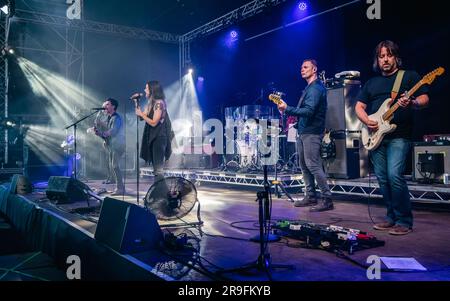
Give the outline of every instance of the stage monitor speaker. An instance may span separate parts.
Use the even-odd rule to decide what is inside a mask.
[[[158,223],[154,214],[142,207],[126,202],[106,197],[103,202],[98,223],[96,228],[95,239],[107,245],[113,249],[123,254],[133,254],[148,251],[157,248],[163,240],[163,235]]]
[[[56,200],[58,204],[71,203],[88,200],[88,196],[87,191],[91,190],[87,185],[73,178],[68,177],[56,176],[50,176],[48,183],[48,187],[46,191],[47,197],[51,200]]]
[[[12,178],[10,186],[10,192],[11,194],[15,194],[24,195],[32,193],[33,188],[32,184],[28,178],[26,176],[18,174],[15,174]]]
[[[420,181],[430,181],[444,183],[444,175],[450,173],[450,142],[420,142],[414,144],[413,171],[413,180]]]

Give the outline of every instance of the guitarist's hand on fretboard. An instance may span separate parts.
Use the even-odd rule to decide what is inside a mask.
[[[407,107],[412,103],[412,99],[409,97],[408,93],[403,93],[399,99],[398,98],[398,103],[400,107],[406,108]]]
[[[284,101],[280,99],[280,101],[278,105],[278,110],[282,113],[284,113],[287,108],[287,104]]]

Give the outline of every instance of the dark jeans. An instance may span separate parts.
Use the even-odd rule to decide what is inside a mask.
[[[116,189],[119,190],[124,190],[124,185],[123,176],[122,172],[120,168],[120,161],[125,151],[121,148],[117,149],[112,149],[108,148],[109,156],[109,171],[111,172],[112,180],[114,180],[116,184]]]
[[[371,152],[370,156],[379,185],[382,194],[387,207],[387,220],[388,222],[408,227],[412,227],[413,223],[413,218],[409,192],[407,184],[403,176],[406,164],[406,157],[410,149],[410,140],[398,138],[389,140],[385,139],[378,148]]]
[[[153,172],[155,177],[154,181],[156,182],[162,179],[164,179],[164,164],[165,152],[168,141],[167,137],[165,136],[159,136],[154,139],[150,146],[152,155],[151,160],[152,165],[154,170]]]
[[[297,140],[297,150],[299,158],[299,164],[301,168],[305,185],[305,195],[314,197],[316,195],[315,182],[316,181],[318,186],[321,191],[323,197],[330,197],[332,195],[327,182],[327,178],[323,168],[323,163],[320,154],[320,150],[322,138],[321,135],[307,134],[302,134]]]

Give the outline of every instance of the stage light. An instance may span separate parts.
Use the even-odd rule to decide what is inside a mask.
[[[306,10],[308,8],[307,3],[303,2],[300,2],[298,6],[298,8],[302,11]]]
[[[188,73],[192,75],[194,71],[193,68],[189,68],[188,71]]]
[[[9,129],[16,128],[17,124],[17,121],[9,118],[5,119],[4,119],[0,121],[0,127],[7,128],[11,128]]]
[[[14,127],[17,125],[12,121],[6,121],[6,126],[9,127]]]
[[[235,29],[226,32],[223,37],[223,42],[226,47],[231,50],[237,49],[237,47],[239,43],[239,31]]]
[[[199,76],[197,80],[200,82],[204,82],[205,79],[203,78],[205,77]]]
[[[6,15],[7,15],[10,17],[14,14],[15,10],[15,1],[13,0],[0,0],[0,11]]]
[[[7,5],[4,6],[0,8],[0,9],[4,14],[8,15],[9,13],[9,9]]]
[[[8,46],[4,47],[1,51],[1,55],[2,57],[15,55],[15,51],[12,47]]]

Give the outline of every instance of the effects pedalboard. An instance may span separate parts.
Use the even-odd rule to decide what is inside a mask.
[[[347,228],[339,226],[323,224],[319,224],[298,220],[279,220],[271,226],[275,234],[286,237],[300,240],[306,242],[307,247],[320,248],[328,251],[341,250],[346,251],[351,254],[358,250],[368,249],[385,245],[385,242],[377,239],[374,236],[360,230]]]

